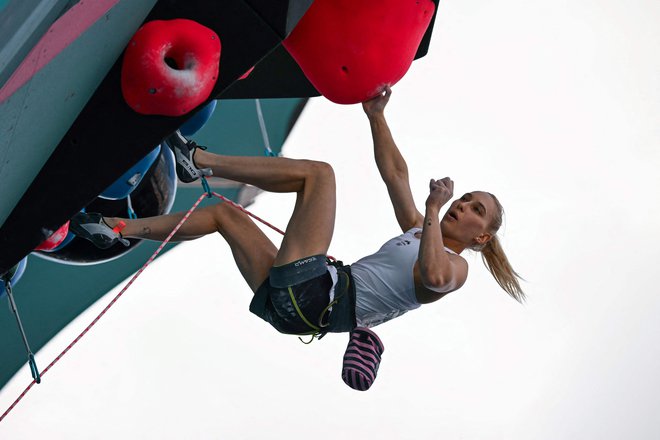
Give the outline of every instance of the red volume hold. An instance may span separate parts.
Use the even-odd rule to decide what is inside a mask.
[[[354,104],[374,97],[387,85],[392,86],[402,78],[409,69],[435,10],[435,4],[430,0],[315,0],[306,13],[283,44],[302,69],[308,79],[320,93],[333,102],[341,104]]]

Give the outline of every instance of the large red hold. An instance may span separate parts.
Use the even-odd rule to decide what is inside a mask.
[[[320,93],[333,102],[341,104],[354,104],[375,96],[387,85],[392,86],[404,76],[413,61],[421,40],[433,16],[435,5],[431,0],[316,0],[283,44],[302,69],[308,79]]]
[[[212,30],[194,21],[185,19],[157,20],[146,23],[138,30],[129,43],[124,55],[121,76],[122,93],[128,105],[138,113],[148,115],[180,116],[189,112],[205,101],[209,97],[218,77],[221,43],[217,34]]]

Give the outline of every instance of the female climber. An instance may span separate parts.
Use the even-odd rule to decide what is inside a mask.
[[[333,235],[336,199],[334,174],[331,166],[321,162],[274,157],[237,157],[212,154],[175,132],[165,143],[174,150],[177,160],[177,174],[182,181],[191,181],[208,174],[253,185],[269,192],[295,192],[298,197],[279,250],[245,213],[224,202],[196,210],[173,237],[173,241],[186,241],[219,231],[229,245],[238,268],[254,294],[249,309],[281,332],[291,334],[320,334],[350,331],[356,327],[373,327],[427,303],[436,301],[465,284],[469,264],[460,255],[466,248],[481,252],[485,264],[499,285],[513,298],[522,302],[524,294],[496,236],[502,222],[503,209],[496,197],[484,191],[470,192],[451,202],[442,219],[439,211],[452,199],[454,183],[448,177],[438,180],[431,179],[423,215],[415,206],[410,188],[407,165],[393,139],[383,114],[392,92],[388,87],[383,93],[362,104],[371,127],[376,165],[387,188],[402,234],[388,241],[377,252],[349,265],[333,264],[325,257]],[[182,219],[183,213],[140,219],[103,218],[99,215],[81,213],[72,219],[71,227],[74,232],[100,246],[109,246],[127,237],[162,241]],[[121,221],[126,222],[121,234],[112,230]]]

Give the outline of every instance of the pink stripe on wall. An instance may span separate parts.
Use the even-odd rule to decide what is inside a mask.
[[[117,4],[121,0],[81,0],[57,20],[52,25],[23,61],[0,91],[0,103],[4,102],[33,77],[38,72],[51,61]]]

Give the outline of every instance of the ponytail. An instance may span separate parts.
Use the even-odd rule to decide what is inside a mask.
[[[496,234],[502,224],[504,213],[503,208],[497,197],[490,193],[488,193],[494,200],[497,207],[497,211],[492,220],[490,227],[492,234],[492,238],[484,244],[470,248],[481,253],[482,259],[487,268],[501,288],[507,292],[512,298],[521,303],[525,300],[525,295],[517,279],[521,278],[514,270],[509,262],[507,257]]]
[[[481,250],[482,259],[485,265],[501,288],[507,292],[514,299],[521,303],[525,300],[525,295],[518,281],[519,276],[514,270],[508,260],[497,236],[493,236],[491,240],[487,242]]]

